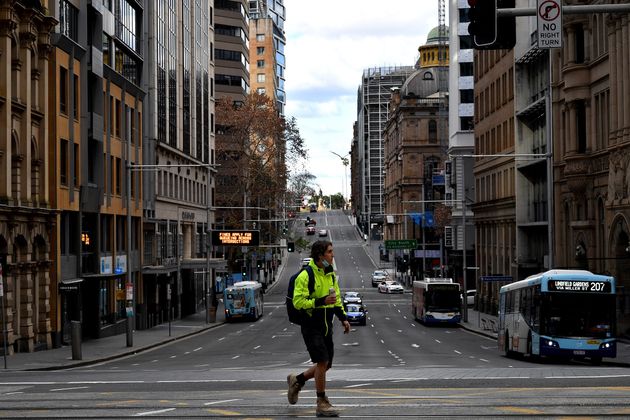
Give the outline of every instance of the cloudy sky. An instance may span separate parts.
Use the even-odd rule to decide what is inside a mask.
[[[320,186],[325,195],[339,193],[349,194],[349,179],[344,183],[344,168],[339,157],[332,155],[331,150],[343,156],[350,152],[353,124],[357,117],[357,92],[364,69],[388,66],[413,65],[418,55],[417,47],[426,43],[427,33],[438,24],[437,0],[285,0],[286,14],[285,30],[287,38],[286,55],[286,88],[287,98],[286,115],[296,118],[300,131],[306,142],[310,159],[306,170],[317,177],[315,184]]]

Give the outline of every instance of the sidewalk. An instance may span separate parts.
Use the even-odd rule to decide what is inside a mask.
[[[6,357],[7,370],[47,370],[66,369],[90,364],[101,361],[105,361],[140,352],[176,340],[191,336],[224,323],[224,316],[223,303],[219,302],[216,315],[216,323],[206,323],[205,312],[201,311],[185,318],[172,321],[170,325],[170,336],[168,323],[161,324],[147,330],[134,330],[133,335],[133,347],[126,347],[126,334],[122,334],[98,339],[84,340],[81,345],[81,360],[72,360],[72,345],[63,346],[59,348],[30,353],[16,353]],[[0,356],[0,376],[4,369],[4,356]]]
[[[472,308],[468,308],[468,317],[466,322],[462,321],[459,325],[465,329],[497,340],[498,317],[493,315],[478,312]],[[604,358],[604,362],[624,367],[630,367],[630,339],[623,337],[617,340],[617,358]]]
[[[133,347],[126,347],[126,334],[122,334],[103,338],[86,340],[81,343],[81,360],[72,360],[72,345],[63,346],[59,348],[30,353],[16,353],[6,357],[7,370],[4,369],[4,356],[0,356],[0,375],[5,371],[46,370],[68,369],[114,359],[144,351],[177,340],[200,333],[223,324],[225,321],[224,305],[220,298],[216,313],[216,319],[214,323],[206,323],[205,310],[182,319],[172,320],[169,334],[169,323],[161,324],[149,329],[133,331]],[[287,264],[288,256],[285,254],[279,267],[276,279],[269,289],[273,288],[278,282]]]

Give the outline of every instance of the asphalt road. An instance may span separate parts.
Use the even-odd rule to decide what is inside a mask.
[[[411,318],[410,294],[382,295],[370,285],[374,259],[342,212],[314,213],[318,229],[326,228],[334,244],[335,260],[341,289],[360,291],[369,310],[367,325],[355,327],[345,336],[337,323],[335,333],[336,350],[333,369],[329,372],[327,393],[344,418],[598,418],[607,417],[630,418],[630,371],[620,367],[592,366],[584,363],[522,360],[505,358],[497,351],[495,341],[460,328],[426,327]],[[7,418],[293,418],[314,416],[315,395],[313,383],[306,384],[297,405],[291,406],[286,402],[286,375],[303,370],[310,365],[298,327],[287,323],[283,302],[288,277],[299,268],[302,255],[294,253],[290,257],[282,279],[265,295],[265,315],[258,321],[225,324],[196,335],[135,355],[91,366],[61,371],[3,373],[0,377],[0,418]],[[304,234],[303,221],[296,221],[296,232]]]

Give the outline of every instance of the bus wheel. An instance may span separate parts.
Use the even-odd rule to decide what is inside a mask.
[[[591,357],[591,363],[598,366],[600,365],[602,361],[602,357],[598,356],[595,356]]]

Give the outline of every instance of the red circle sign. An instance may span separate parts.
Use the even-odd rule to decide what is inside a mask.
[[[560,6],[555,0],[549,0],[542,3],[539,8],[538,13],[541,19],[548,21],[553,21],[559,16],[560,12]]]

